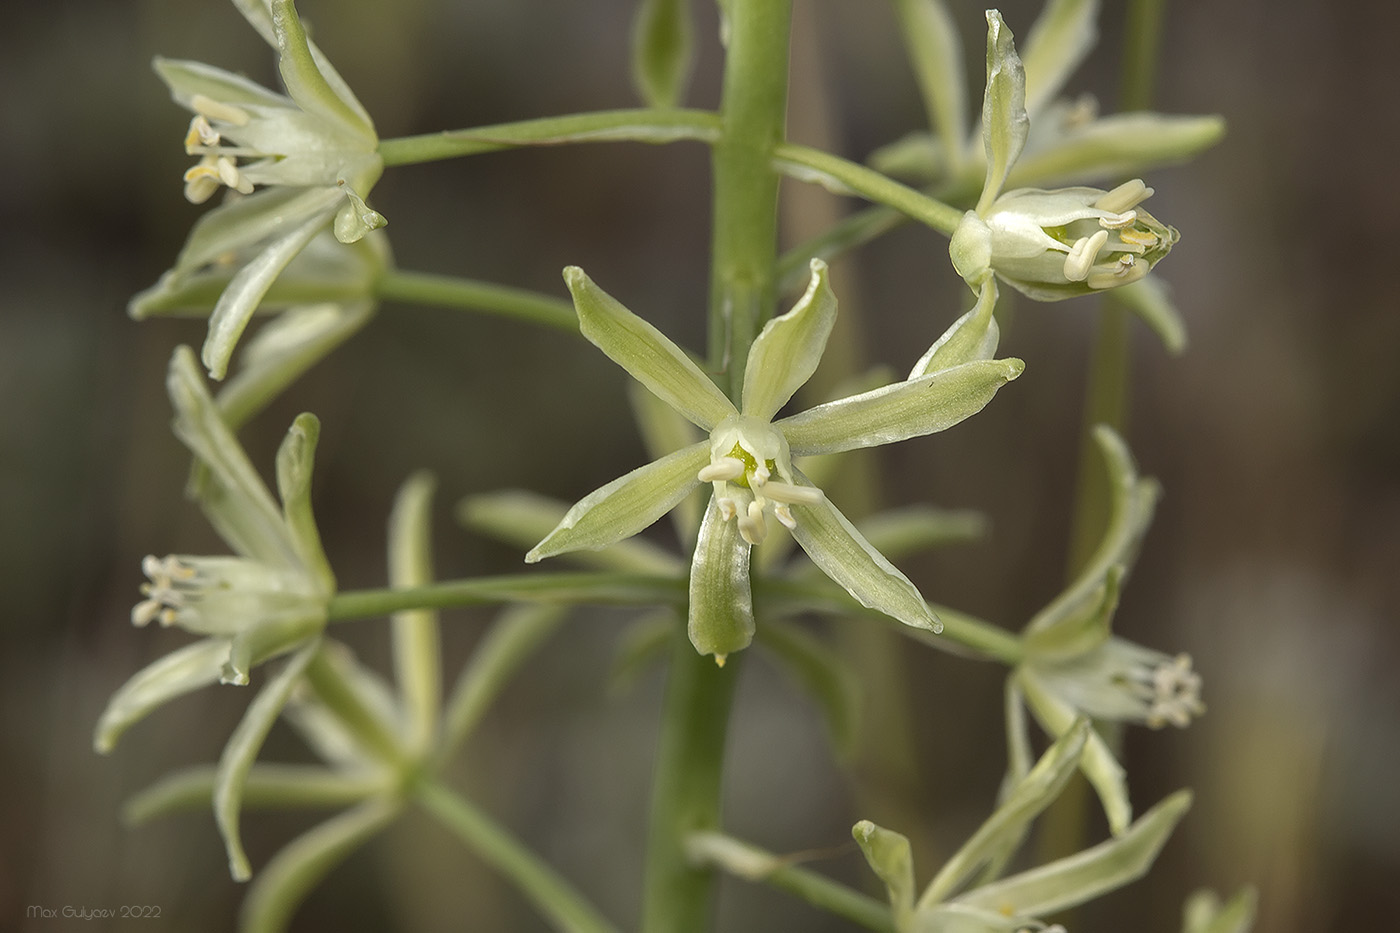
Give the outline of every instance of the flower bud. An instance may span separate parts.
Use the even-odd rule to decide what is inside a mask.
[[[1142,278],[1180,238],[1177,229],[1162,224],[1138,206],[1154,192],[1137,178],[1110,191],[1082,186],[1052,190],[1018,189],[1000,195],[984,212],[968,212],[951,239],[950,254],[955,268],[975,289],[992,273],[1034,300],[1054,301],[1128,284]]]

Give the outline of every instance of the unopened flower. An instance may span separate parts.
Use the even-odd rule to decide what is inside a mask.
[[[178,103],[195,113],[184,141],[186,150],[200,161],[185,173],[186,198],[198,204],[226,186],[231,198],[197,222],[181,255],[161,285],[178,286],[186,279],[237,257],[240,264],[214,307],[202,359],[213,377],[223,378],[233,347],[255,309],[282,271],[324,229],[331,226],[340,242],[352,243],[386,222],[363,201],[383,170],[372,120],[339,75],[307,37],[291,0],[234,0],[243,15],[278,52],[279,68],[287,94],[274,93],[236,74],[196,62],[157,59],[154,66]]]
[[[976,359],[774,420],[774,416],[815,371],[835,319],[836,307],[823,262],[813,260],[811,284],[793,309],[768,323],[750,349],[740,404],[737,408],[680,348],[601,290],[577,267],[566,270],[583,334],[659,398],[709,434],[709,438],[642,467],[584,497],[525,558],[532,562],[567,551],[601,548],[639,532],[675,506],[702,482],[714,490],[699,532],[690,574],[689,633],[698,651],[722,658],[749,645],[754,628],[749,571],[750,547],[765,540],[771,518],[786,527],[815,564],[862,603],[912,626],[938,631],[937,622],[917,588],[883,557],[793,464],[793,458],[885,444],[946,429],[980,410],[1002,385],[1021,374],[1021,361]]]
[[[214,681],[247,684],[252,666],[313,642],[322,632],[335,581],[321,547],[310,506],[309,484],[319,425],[312,414],[298,416],[277,454],[277,479],[282,502],[277,504],[222,418],[187,347],[179,347],[171,362],[168,386],[176,412],[174,431],[196,456],[195,493],[208,520],[235,552],[235,556],[148,555],[141,566],[148,579],[130,616],[135,625],[177,626],[205,638],[139,671],[111,700],[98,728],[98,750],[108,750],[124,730],[166,700]]]
[[[954,266],[975,291],[993,274],[1035,300],[1053,301],[1138,282],[1170,250],[1180,235],[1139,207],[1154,192],[1137,178],[1109,191],[1095,188],[1031,189],[1002,190],[1028,139],[1026,71],[1015,49],[1012,35],[996,10],[988,10],[987,82],[983,108],[983,140],[986,153],[986,177],[976,209],[967,212],[951,239],[950,253]]]

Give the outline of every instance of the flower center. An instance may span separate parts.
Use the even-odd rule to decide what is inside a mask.
[[[822,500],[822,492],[814,487],[798,485],[793,477],[788,446],[784,437],[767,422],[751,416],[737,415],[725,419],[711,434],[711,462],[699,471],[698,480],[713,484],[715,501],[724,520],[737,520],[741,536],[751,545],[761,544],[767,533],[766,516],[771,513],[789,530],[797,527],[790,508],[791,504],[813,504]]]
[[[1138,674],[1132,686],[1133,691],[1147,704],[1146,723],[1150,728],[1159,728],[1168,724],[1181,728],[1187,727],[1193,716],[1204,714],[1205,708],[1200,696],[1202,681],[1200,675],[1193,671],[1190,655],[1180,654],[1173,658],[1166,658],[1149,670]]]

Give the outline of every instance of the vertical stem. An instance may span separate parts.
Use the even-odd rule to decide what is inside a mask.
[[[784,137],[787,90],[791,0],[732,0],[730,7],[730,35],[721,105],[721,137],[713,148],[714,203],[710,316],[710,348],[712,368],[727,373],[731,396],[738,397],[749,347],[761,326],[772,314],[776,298],[777,216],[778,175],[770,168],[771,152]]]
[[[777,207],[779,179],[770,166],[773,149],[785,136],[791,0],[730,0],[729,39],[721,104],[721,135],[713,150],[714,203],[709,341],[712,367],[724,373],[728,393],[738,401],[750,345],[762,324],[771,317],[776,299]],[[642,921],[644,933],[698,933],[708,928],[714,869],[693,866],[686,857],[683,840],[691,832],[718,828],[727,722],[741,657],[733,656],[723,669],[693,649],[682,625],[676,626],[654,778]]]

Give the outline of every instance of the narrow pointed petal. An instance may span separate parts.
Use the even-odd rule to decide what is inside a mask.
[[[243,718],[231,736],[220,758],[214,791],[214,814],[228,854],[231,875],[235,881],[246,881],[251,875],[251,868],[242,845],[238,822],[245,780],[267,735],[313,655],[321,648],[318,642],[306,646],[291,658],[283,669],[267,683],[250,704]]]
[[[210,638],[193,643],[162,657],[138,672],[113,694],[99,720],[94,734],[94,748],[100,755],[110,752],[124,732],[155,709],[172,699],[218,681],[222,667],[228,655],[229,643],[227,638]]]
[[[309,42],[292,0],[272,0],[271,13],[279,49],[279,70],[291,98],[306,112],[316,114],[358,135],[363,143],[372,149],[378,143],[370,118],[343,80],[319,51]]]
[[[938,339],[913,368],[909,378],[914,379],[939,372],[967,362],[993,359],[999,342],[999,328],[993,315],[998,296],[998,290],[994,278],[988,277],[980,287],[978,300],[974,308],[962,316]]]
[[[202,215],[193,227],[175,263],[173,273],[178,278],[210,265],[223,266],[229,256],[235,256],[302,224],[315,215],[327,218],[343,196],[341,191],[325,188],[275,188],[265,189],[226,203]]]
[[[1080,904],[1134,881],[1146,873],[1177,824],[1191,805],[1191,792],[1184,790],[1171,795],[1145,814],[1121,835],[1077,854],[982,887],[958,899],[957,903],[994,910],[1006,910],[1019,915],[1045,915]]]
[[[583,335],[647,388],[693,423],[708,432],[726,417],[737,413],[733,404],[684,352],[654,327],[597,287],[579,267],[568,267],[563,274],[573,297]]]
[[[670,452],[690,445],[701,439],[700,433],[692,423],[640,384],[634,381],[628,384],[628,399],[645,448],[651,458],[658,459]],[[708,500],[708,491],[697,490],[685,498],[669,513],[682,548],[688,549],[695,538]]]
[[[913,912],[915,884],[912,851],[908,838],[901,834],[884,828],[868,820],[862,820],[853,827],[852,834],[871,868],[884,884],[894,917],[895,929],[909,930]]]
[[[637,469],[594,491],[572,507],[557,527],[526,555],[526,561],[532,563],[557,554],[580,549],[600,549],[639,532],[653,523],[673,507],[700,483],[696,473],[710,460],[709,441],[702,441]]]
[[[789,312],[768,322],[752,345],[746,367],[742,398],[742,413],[768,422],[816,370],[836,319],[837,301],[830,287],[827,264],[818,258],[810,261],[811,277],[806,292]]]
[[[982,114],[987,170],[983,190],[976,208],[978,215],[983,214],[1000,193],[1011,169],[1023,149],[1029,130],[1029,122],[1025,102],[1025,71],[1014,47],[1012,34],[997,10],[988,10],[986,14],[988,25],[987,52],[987,81]]]
[[[265,107],[291,107],[294,103],[286,97],[269,90],[247,78],[201,62],[156,57],[153,61],[154,70],[170,90],[176,103],[192,111],[195,96],[203,96],[222,103],[237,105],[257,105]]]
[[[1150,524],[1159,488],[1154,481],[1139,479],[1131,453],[1120,436],[1105,424],[1095,428],[1094,436],[1105,462],[1109,480],[1108,522],[1102,540],[1072,584],[1028,623],[1024,632],[1029,634],[1047,630],[1061,619],[1093,609],[1094,604],[1102,602],[1101,587],[1115,566],[1123,576],[1131,565],[1141,539]]]
[[[1051,187],[1082,184],[1104,178],[1141,176],[1153,169],[1185,162],[1218,142],[1225,133],[1225,120],[1217,115],[1170,115],[1142,112],[1109,115],[1069,130],[1048,146],[1038,147],[1018,162],[1010,176],[1009,187]]]
[[[221,379],[225,376],[234,347],[260,302],[278,276],[295,257],[320,231],[331,218],[330,210],[312,215],[301,224],[271,242],[233,277],[210,315],[208,335],[202,350],[202,359],[212,378]],[[326,189],[333,199],[338,199],[342,194],[334,189]]]
[[[1092,49],[1097,39],[1098,0],[1049,0],[1028,34],[1023,57],[1025,76],[1025,106],[1028,113],[1035,114],[1058,95],[1065,82]]]
[[[1018,377],[1025,366],[1018,358],[970,362],[947,370],[821,405],[775,423],[786,438],[795,457],[887,444],[944,430],[980,411],[1002,386]]]
[[[1054,801],[1076,770],[1090,729],[1087,720],[1082,720],[1052,745],[1032,769],[1004,798],[994,813],[944,865],[919,899],[920,910],[939,903],[961,887],[980,866],[996,855],[1005,840],[1022,838],[1030,823]]]
[[[693,559],[689,583],[688,635],[699,654],[714,656],[721,665],[728,654],[744,649],[751,643],[755,629],[750,578],[750,545],[741,537],[737,520],[725,521],[713,497],[702,521]]]
[[[511,546],[517,546],[527,550],[556,528],[570,509],[567,503],[522,490],[502,490],[470,497],[459,502],[456,512],[460,524]],[[677,555],[643,539],[633,538],[619,541],[599,551],[590,550],[570,552],[570,561],[586,567],[637,573],[679,576],[686,566]]]
[[[296,418],[279,448],[276,459],[276,474],[286,525],[300,561],[317,579],[326,594],[335,590],[335,578],[324,553],[312,510],[310,488],[320,427],[319,421],[313,414],[303,413]]]
[[[791,534],[816,565],[864,606],[878,610],[907,625],[937,633],[942,628],[915,585],[871,545],[834,505],[824,498],[819,504],[790,506],[797,523]]]
[[[191,350],[182,346],[173,354],[166,384],[176,413],[174,432],[208,470],[198,492],[201,504],[212,525],[237,553],[277,566],[297,562],[280,510],[220,413],[206,387]]]
[[[240,929],[245,933],[280,933],[288,928],[295,911],[311,890],[337,865],[387,826],[400,811],[402,804],[395,798],[386,796],[371,799],[322,823],[293,840],[270,861],[250,888],[241,910]]]
[[[964,71],[960,40],[944,0],[899,0],[895,4],[905,45],[913,66],[929,117],[929,124],[941,145],[945,167],[949,174],[957,174],[963,155],[963,142],[967,125]]]

